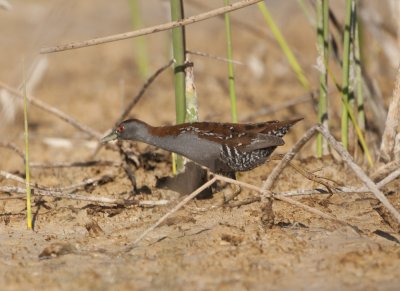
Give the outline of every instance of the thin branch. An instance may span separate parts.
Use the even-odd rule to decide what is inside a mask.
[[[133,97],[124,110],[121,114],[120,116],[114,124],[114,126],[118,126],[129,114],[133,107],[137,104],[151,84],[155,81],[158,76],[173,64],[174,60],[170,60],[167,64],[161,67],[152,74],[145,82],[137,95]],[[109,144],[106,145],[99,143],[92,156],[92,157],[96,156],[100,149],[104,146],[108,147],[109,145]],[[109,147],[109,148],[113,149],[117,148],[114,145],[113,147]],[[110,132],[109,130],[108,133]]]
[[[23,152],[14,144],[10,142],[4,142],[0,141],[0,147],[8,148],[9,149],[13,151],[19,156],[21,157],[24,162],[25,162],[25,157]]]
[[[149,233],[152,231],[162,223],[170,216],[177,211],[203,191],[205,189],[213,184],[217,179],[218,178],[214,177],[212,179],[205,183],[200,187],[196,190],[186,197],[172,209],[159,219],[157,222],[147,229],[136,239],[134,241],[126,250],[128,252],[132,250],[137,244],[139,242]]]
[[[289,163],[292,160],[296,153],[300,151],[300,150],[304,145],[304,144],[312,138],[316,132],[316,126],[314,126],[304,134],[304,135],[291,149],[288,153],[284,155],[284,156],[280,162],[272,171],[265,182],[263,184],[261,188],[264,190],[271,190],[276,180],[283,170]]]
[[[400,169],[397,169],[380,181],[377,185],[378,188],[382,188],[382,187],[398,178],[400,175]]]
[[[302,189],[298,190],[281,192],[275,193],[276,195],[285,196],[291,196],[314,195],[332,195],[327,190],[319,188],[314,189]],[[364,186],[365,187],[339,187],[332,189],[332,193],[337,194],[347,194],[368,193],[372,193],[368,188]],[[380,189],[399,177],[400,177],[400,168],[386,177],[375,185]],[[230,203],[229,206],[231,207],[235,207],[261,201],[260,196],[249,198],[241,203],[243,201],[239,201],[236,203]]]
[[[148,88],[155,80],[159,75],[172,65],[174,61],[170,60],[167,64],[158,69],[154,74],[149,77],[143,85],[138,94],[131,99],[133,100],[130,101],[121,115],[117,120],[115,123],[115,126],[119,125],[129,114],[133,107],[134,107],[144,94]]]
[[[270,193],[268,194],[272,194],[272,197],[279,200],[283,201],[301,208],[309,212],[324,218],[338,222],[341,224],[346,225],[350,225],[349,223],[343,220],[337,218],[331,215],[325,213],[319,210],[302,203],[282,195]],[[218,175],[214,176],[219,180],[234,184],[245,187],[249,189],[257,191],[263,194],[264,194],[268,191],[256,186],[243,182],[231,179],[223,176]]]
[[[400,224],[400,214],[397,209],[393,206],[383,193],[379,190],[377,186],[365,173],[353,160],[351,156],[339,142],[337,142],[327,129],[322,127],[318,125],[316,128],[326,138],[330,144],[342,157],[342,158],[349,166],[358,177],[365,185],[375,196],[389,211],[396,219]]]
[[[395,170],[400,168],[400,160],[396,160],[384,165],[376,170],[373,174],[372,172],[371,178],[375,181],[380,179],[386,176]]]
[[[31,162],[30,165],[31,168],[64,168],[83,167],[92,167],[99,166],[97,167],[103,166],[118,167],[122,164],[119,162],[104,160],[92,160],[90,161],[81,162],[61,163],[51,163],[53,164],[45,163],[39,163]]]
[[[97,177],[86,179],[82,182],[79,183],[66,186],[53,187],[39,186],[35,183],[30,183],[30,185],[33,189],[46,191],[51,192],[62,192],[67,191],[70,193],[77,190],[77,189],[96,184],[101,183],[103,184],[113,179],[113,176],[107,175],[102,175]],[[18,176],[8,172],[0,170],[0,177],[4,177],[6,179],[15,181],[18,183],[26,185],[26,180]]]
[[[57,198],[74,200],[99,203],[112,204],[122,205],[126,206],[135,205],[143,207],[158,206],[166,205],[170,202],[167,200],[158,200],[154,201],[150,200],[142,200],[142,201],[122,199],[118,199],[106,197],[102,197],[90,195],[86,195],[72,194],[68,192],[59,192],[43,190],[38,189],[34,189],[32,193],[33,196],[41,196]],[[26,189],[24,188],[13,186],[0,186],[0,192],[9,193],[15,193],[22,194],[26,193]],[[27,197],[24,195],[20,195],[17,196],[0,197],[0,200],[19,199],[24,199]]]
[[[91,178],[86,179],[82,182],[66,186],[54,187],[40,187],[40,189],[50,191],[62,192],[66,191],[70,193],[79,189],[82,188],[86,187],[90,185],[96,185],[100,183],[103,184],[113,179],[115,177],[108,175],[102,175],[102,176]]]
[[[320,132],[329,143],[341,156],[344,162],[346,162],[356,175],[375,196],[389,211],[400,223],[400,215],[383,193],[379,190],[377,186],[353,160],[351,156],[340,143],[336,141],[334,137],[330,134],[328,130],[320,125],[316,125],[309,129],[304,135],[283,158],[280,163],[276,166],[267,179],[263,184],[262,189],[267,191],[271,189],[274,183],[280,174],[293,158],[296,153],[315,135],[317,131]],[[270,196],[268,192],[266,192],[262,195],[266,198]]]
[[[8,172],[0,170],[0,177],[2,177],[9,180],[13,180],[17,182],[25,185],[26,182],[25,179],[22,178],[18,176]]]
[[[33,189],[32,194],[38,196],[45,196],[49,197],[67,199],[84,201],[88,202],[109,203],[116,204],[120,204],[125,205],[128,200],[121,199],[117,199],[105,197],[101,197],[90,195],[86,195],[72,194],[68,192],[63,192],[51,191],[39,189]],[[24,188],[13,186],[0,186],[0,192],[11,193],[17,193],[19,194],[26,193],[26,189]]]
[[[200,14],[183,19],[179,21],[175,21],[142,29],[124,33],[103,37],[93,39],[80,42],[73,42],[65,45],[61,45],[53,47],[45,48],[41,49],[40,53],[50,53],[57,52],[91,46],[115,41],[122,40],[155,33],[190,24],[201,21],[236,10],[249,6],[261,1],[262,0],[243,0],[230,5],[229,5]]]
[[[72,117],[63,112],[56,108],[32,96],[27,96],[27,100],[33,105],[45,111],[54,115],[64,121],[68,123],[79,130],[85,132],[90,136],[98,140],[102,138],[102,134],[91,128],[79,122]],[[23,98],[23,94],[16,89],[9,86],[1,81],[0,82],[0,86],[19,98]]]
[[[245,65],[245,64],[239,61],[222,57],[210,55],[210,54],[204,52],[196,51],[186,50],[186,53],[193,55],[201,56],[219,61],[235,64],[240,65]]]

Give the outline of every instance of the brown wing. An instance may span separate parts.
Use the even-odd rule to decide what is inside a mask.
[[[280,137],[275,136],[271,135],[261,134],[254,134],[254,138],[251,138],[249,143],[247,145],[243,144],[238,147],[240,151],[246,152],[250,152],[255,150],[267,148],[272,147],[281,146],[285,144],[283,139]]]
[[[224,141],[225,142],[232,140],[232,143],[237,142],[239,138],[244,143],[249,144],[250,142],[247,143],[246,140],[251,140],[255,136],[252,134],[260,134],[275,135],[280,129],[284,129],[282,133],[279,137],[283,136],[292,125],[301,120],[301,119],[282,121],[271,121],[259,123],[240,124],[232,123],[202,122],[187,123],[170,126],[160,127],[151,127],[151,133],[161,136],[166,135],[178,135],[186,132],[190,132],[197,134],[201,137],[211,141],[218,142]],[[249,137],[245,136],[249,134],[251,135]]]

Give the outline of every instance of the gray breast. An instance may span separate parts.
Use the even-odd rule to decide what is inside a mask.
[[[189,133],[185,133],[177,136],[170,136],[164,137],[162,143],[160,143],[165,150],[171,151],[184,156],[197,163],[208,168],[215,173],[217,167],[216,163],[220,156],[222,146],[220,144],[204,139],[200,139],[197,135]]]

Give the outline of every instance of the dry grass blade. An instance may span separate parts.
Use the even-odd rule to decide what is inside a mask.
[[[53,47],[45,48],[41,49],[40,53],[50,53],[57,52],[74,49],[106,43],[115,41],[122,40],[155,33],[190,24],[201,21],[236,10],[255,4],[262,0],[243,0],[230,5],[226,6],[193,16],[178,21],[174,21],[167,23],[134,31],[103,37],[97,38],[80,42],[73,42],[65,45],[61,45]]]

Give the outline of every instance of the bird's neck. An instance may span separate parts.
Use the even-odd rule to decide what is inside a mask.
[[[141,128],[136,132],[135,137],[136,140],[143,142],[147,144],[155,146],[161,148],[165,150],[174,152],[174,151],[176,147],[175,143],[173,142],[174,138],[172,136],[166,135],[161,135],[155,134],[159,132],[161,128],[157,127],[153,127],[149,125],[145,127]]]

